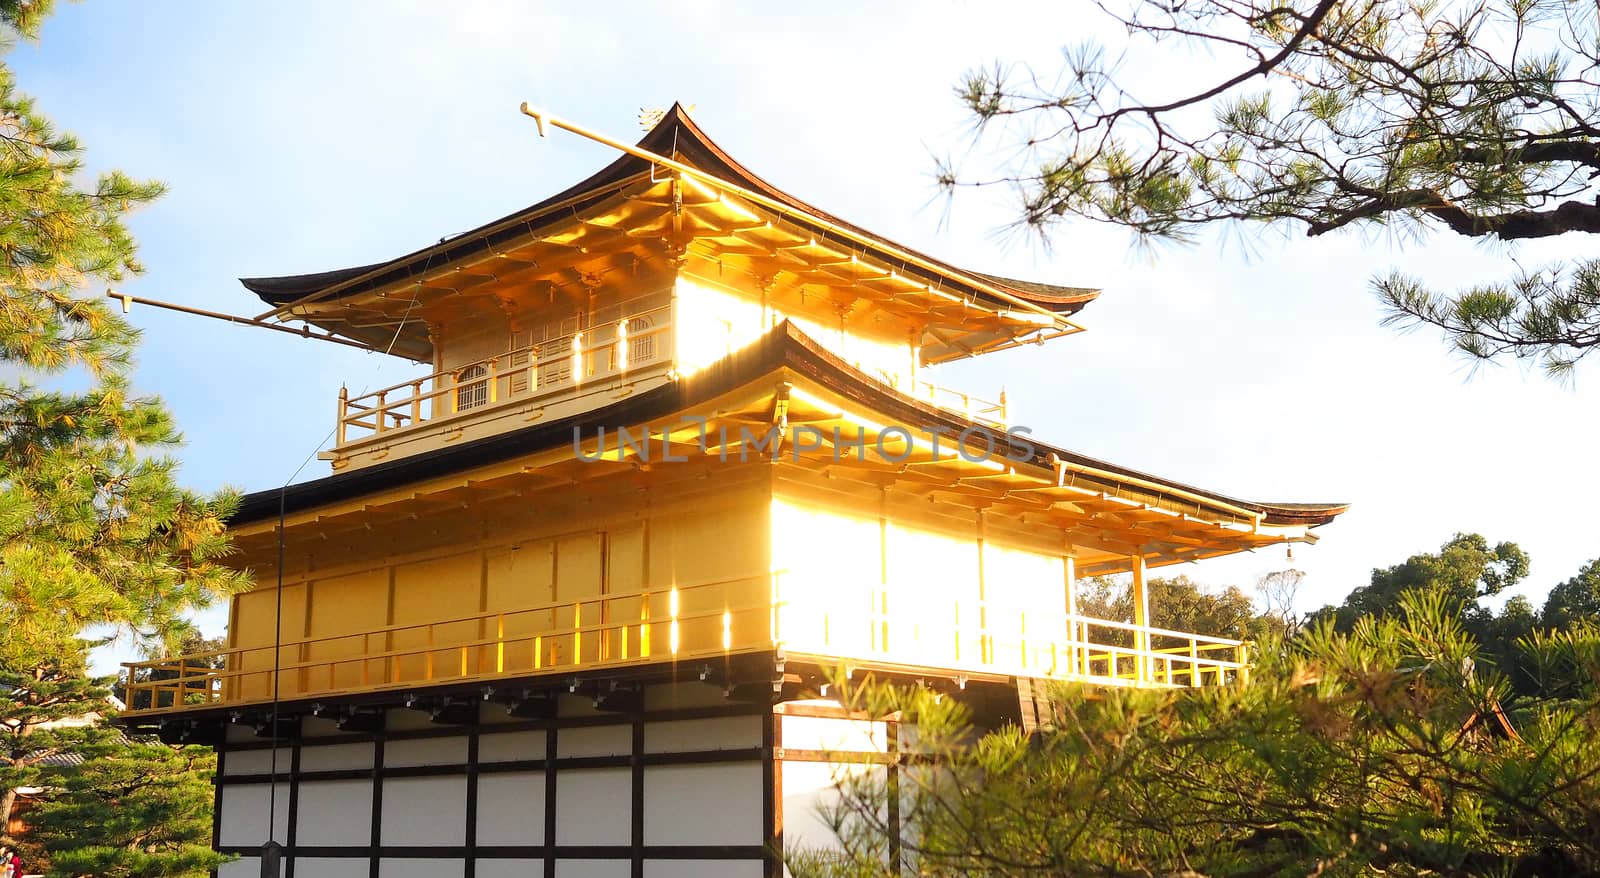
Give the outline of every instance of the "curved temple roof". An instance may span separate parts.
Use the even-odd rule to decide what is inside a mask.
[[[432,270],[501,249],[514,242],[529,240],[546,227],[598,203],[652,168],[647,160],[626,154],[588,178],[529,207],[439,243],[388,261],[317,273],[272,277],[240,278],[242,284],[276,310],[297,303],[330,302],[390,287],[414,278],[425,269]],[[902,274],[918,277],[947,291],[1003,308],[1011,304],[989,292],[995,289],[1057,315],[1074,314],[1099,295],[1099,290],[1027,281],[965,270],[913,251],[827,213],[767,183],[721,150],[676,103],[637,144],[643,149],[669,157],[793,208],[786,220],[826,238],[825,223],[851,231],[867,252],[890,264],[901,264],[892,251],[910,252],[937,271],[904,265]],[[335,327],[342,334],[361,336],[345,327]]]
[[[572,418],[525,427],[488,438],[367,466],[361,469],[246,496],[230,522],[231,527],[275,520],[282,510],[292,514],[370,496],[543,453],[570,455],[575,428],[655,423],[753,384],[771,388],[767,380],[781,374],[795,374],[891,422],[947,425],[954,432],[985,427],[887,388],[834,356],[787,321],[771,331],[761,341],[731,355],[703,372]],[[1170,521],[1174,514],[1186,522],[1241,524],[1255,518],[1264,526],[1314,527],[1329,523],[1349,508],[1345,503],[1278,503],[1241,500],[1065,450],[1030,437],[1034,450],[1030,464],[1037,469],[1059,468],[1061,489],[1099,498]],[[1227,553],[1268,544],[1247,531],[1223,537]]]

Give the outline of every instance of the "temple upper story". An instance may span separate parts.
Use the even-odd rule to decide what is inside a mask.
[[[998,393],[992,402],[939,386],[932,373],[941,363],[1069,335],[1094,290],[1033,284],[958,269],[875,236],[774,189],[725,156],[676,106],[621,160],[529,209],[396,260],[336,272],[244,281],[281,316],[419,363],[425,374],[392,387],[341,393],[331,476],[247,495],[230,519],[231,565],[254,575],[255,587],[233,597],[225,648],[129,665],[127,722],[183,736],[224,723],[275,724],[279,705],[359,724],[379,704],[499,700],[519,711],[559,690],[607,704],[647,683],[692,678],[779,701],[817,690],[839,664],[920,679],[1015,687],[1019,706],[1030,680],[1067,680],[1102,686],[1226,686],[1248,678],[1247,643],[1168,628],[1151,612],[1146,570],[1313,540],[1347,505],[1248,501],[1072,452],[1018,426]],[[1103,620],[1080,612],[1080,576],[1128,575],[1132,618]]]
[[[1061,337],[1081,330],[1072,319],[1099,291],[1021,281],[956,268],[847,223],[771,186],[722,152],[676,104],[630,152],[580,183],[510,216],[387,262],[310,275],[243,279],[272,309],[266,317],[305,322],[373,349],[417,361],[420,375],[389,387],[342,391],[334,447],[323,454],[337,470],[355,468],[582,413],[693,374],[744,348],[786,321],[846,363],[892,389],[1002,430],[1011,420],[1001,391],[978,397],[937,383],[937,364]]]

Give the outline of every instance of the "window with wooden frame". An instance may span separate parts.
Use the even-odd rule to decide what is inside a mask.
[[[456,373],[455,402],[456,412],[483,406],[488,402],[489,391],[486,366],[479,364],[464,368]]]

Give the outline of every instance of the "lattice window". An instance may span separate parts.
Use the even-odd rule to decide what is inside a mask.
[[[572,378],[572,337],[557,338],[542,346],[540,356],[543,361],[537,368],[537,388],[541,390],[569,382]]]
[[[513,331],[510,337],[509,353],[507,358],[508,366],[514,368],[527,365],[529,358],[529,351],[533,343],[533,332],[529,330]]]
[[[457,412],[486,405],[488,399],[488,391],[487,368],[483,365],[474,365],[465,368],[456,373],[456,386],[455,391]]]
[[[649,332],[654,322],[653,317],[641,316],[630,319],[627,324],[628,348],[628,364],[632,366],[653,361],[658,355],[658,334]]]
[[[507,367],[511,370],[508,381],[508,394],[515,395],[526,392],[529,384],[528,366],[532,360],[533,332],[529,330],[513,331],[510,338],[510,351],[506,357]]]

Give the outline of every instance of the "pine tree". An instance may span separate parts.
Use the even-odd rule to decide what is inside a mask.
[[[1400,0],[1255,0],[1188,2],[1113,1],[1096,4],[1128,42],[1068,49],[1060,71],[1000,65],[966,75],[956,90],[980,130],[998,130],[1016,142],[993,150],[997,167],[939,168],[939,181],[949,189],[979,180],[1014,184],[1017,226],[1047,234],[1072,217],[1123,225],[1146,240],[1188,241],[1209,225],[1256,224],[1316,236],[1342,230],[1396,230],[1409,237],[1434,231],[1515,244],[1570,233],[1600,235],[1600,206],[1593,183],[1600,170],[1600,13],[1595,4],[1557,0],[1463,0],[1447,3]],[[1399,271],[1371,281],[1392,325],[1433,327],[1472,362],[1520,357],[1561,378],[1600,346],[1600,264],[1589,246],[1574,241],[1569,261],[1447,292]],[[1183,65],[1185,49],[1218,59],[1224,70],[1211,78],[1183,75],[1137,81],[1150,64]]]
[[[62,733],[44,729],[48,721],[101,708],[104,687],[83,680],[86,631],[130,631],[144,643],[175,642],[189,631],[184,614],[243,586],[243,576],[217,563],[229,547],[223,523],[236,501],[231,491],[210,498],[179,488],[171,452],[181,438],[159,399],[134,394],[129,376],[137,333],[86,286],[93,281],[114,282],[142,270],[123,217],[162,194],[162,185],[111,172],[84,186],[81,144],[56,129],[17,88],[12,71],[0,64],[0,366],[8,377],[0,381],[0,633],[0,676],[13,685],[13,696],[0,704],[0,723],[12,761],[3,769],[6,792],[0,802],[0,827],[8,824],[14,786],[33,772],[32,757],[67,745]],[[0,0],[0,25],[27,39],[34,37],[51,4],[40,0]],[[88,379],[84,391],[39,387],[65,377]]]
[[[798,878],[933,876],[1166,876],[1252,878],[1275,876],[1600,876],[1600,641],[1600,627],[1586,625],[1521,641],[1532,667],[1555,671],[1571,685],[1562,693],[1516,699],[1505,676],[1485,667],[1456,607],[1441,593],[1408,592],[1391,614],[1361,619],[1346,633],[1324,619],[1281,648],[1262,648],[1249,684],[1193,690],[1061,689],[1054,723],[1030,735],[1013,726],[980,731],[958,700],[927,689],[897,690],[867,684],[849,693],[849,707],[915,724],[894,782],[883,772],[861,771],[841,775],[838,804],[826,812],[837,837],[833,849],[789,851],[788,864]]]
[[[95,733],[96,719],[110,708],[105,680],[94,680],[86,673],[81,654],[71,663],[42,664],[22,669],[0,665],[0,687],[8,691],[0,737],[0,809],[9,819],[20,787],[41,788],[45,764],[64,755],[76,753]],[[22,840],[10,839],[14,845]]]
[[[217,765],[213,750],[198,746],[171,747],[154,740],[125,738],[119,731],[103,727],[91,730],[77,751],[86,758],[81,764],[43,770],[41,780],[51,794],[30,816],[31,840],[43,848],[52,878],[201,878],[227,858],[211,850],[213,777]]]

